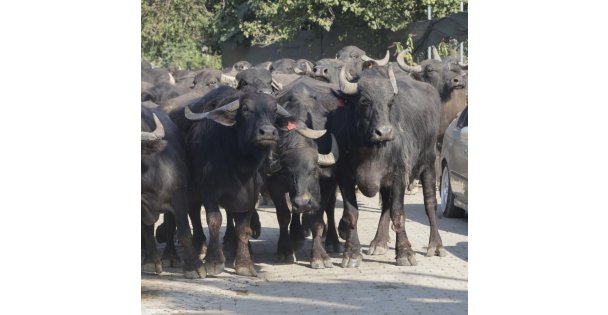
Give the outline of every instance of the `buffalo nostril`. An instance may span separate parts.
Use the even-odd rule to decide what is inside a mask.
[[[328,73],[328,69],[324,69],[323,72],[323,74],[327,74]]]
[[[272,135],[273,136],[277,134],[277,130],[274,127],[270,126],[264,126],[259,129],[259,135],[264,136]]]

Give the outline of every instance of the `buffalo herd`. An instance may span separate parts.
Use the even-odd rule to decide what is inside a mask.
[[[167,71],[142,60],[141,75],[141,228],[143,272],[161,273],[164,262],[172,266],[182,265],[185,278],[202,278],[223,272],[227,255],[234,258],[233,265],[237,275],[256,276],[250,238],[260,237],[261,226],[256,206],[261,193],[272,198],[280,229],[276,252],[279,261],[295,262],[294,252],[301,247],[307,233],[312,233],[311,267],[315,269],[334,267],[328,253],[343,253],[341,267],[353,268],[361,265],[362,253],[358,233],[358,216],[357,191],[370,198],[380,193],[381,211],[376,234],[369,246],[367,255],[383,255],[389,250],[389,226],[396,232],[396,265],[416,265],[415,255],[405,229],[404,195],[414,181],[421,182],[426,213],[430,224],[430,235],[426,256],[444,256],[445,252],[436,221],[436,161],[443,133],[447,125],[466,105],[467,66],[450,57],[443,60],[436,54],[418,65],[407,65],[402,51],[391,63],[389,51],[382,60],[371,59],[362,49],[349,45],[336,53],[335,57],[313,61],[284,58],[255,65],[243,60],[224,70]],[[344,211],[337,225],[333,216],[338,188],[343,199]],[[222,214],[220,208],[226,212],[226,232],[221,239]],[[204,234],[201,217],[203,207],[209,235]],[[157,251],[156,241],[167,243],[161,256]],[[165,221],[155,231],[154,226],[162,212]],[[177,252],[175,240],[183,246],[182,258]]]

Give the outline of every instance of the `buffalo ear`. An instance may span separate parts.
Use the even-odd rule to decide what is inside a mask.
[[[232,111],[221,108],[218,108],[214,110],[210,112],[209,112],[206,118],[210,119],[222,125],[230,127],[234,125],[236,122],[236,117],[237,111]]]

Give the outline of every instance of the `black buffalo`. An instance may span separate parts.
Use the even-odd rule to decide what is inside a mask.
[[[162,272],[162,265],[156,249],[153,227],[161,212],[165,212],[166,223],[173,227],[177,226],[177,237],[184,246],[184,261],[183,268],[184,274],[187,278],[206,277],[205,269],[198,257],[192,243],[192,237],[188,221],[187,181],[188,175],[186,164],[186,153],[182,137],[176,127],[163,112],[142,106],[141,111],[141,206],[142,220],[141,231],[145,246],[144,253],[143,270],[158,273]],[[168,243],[162,256],[172,262],[179,259],[173,243],[173,232],[166,234]]]
[[[336,59],[344,63],[346,69],[346,74],[355,77],[361,72],[363,68],[366,61],[374,61],[378,65],[382,66],[387,65],[390,57],[389,51],[387,51],[385,57],[381,60],[376,60],[371,58],[367,56],[365,52],[359,48],[355,46],[346,46],[338,51],[336,54]]]
[[[339,151],[333,137],[328,134],[314,141],[318,151],[322,153],[317,172],[321,195],[318,212],[310,218],[308,226],[313,230],[313,268],[329,267],[326,260],[318,259],[325,254],[317,243],[317,236],[322,231],[325,242],[325,251],[330,252],[343,252],[343,246],[339,241],[334,218],[334,213],[336,198],[336,179],[333,165],[338,158]],[[302,77],[294,82],[278,95],[277,99],[291,114],[295,118],[306,123],[309,128],[319,130],[324,129],[329,125],[332,112],[344,104],[332,91],[338,89],[337,85],[321,82],[308,77]],[[297,236],[300,232],[299,216],[293,215],[291,230]],[[326,226],[323,221],[323,212],[327,214],[328,221]],[[321,264],[322,260],[326,264]]]
[[[444,133],[447,127],[451,122],[467,105],[466,93],[467,85],[467,76],[466,71],[468,67],[458,63],[458,60],[453,57],[449,57],[442,61],[433,46],[434,58],[425,60],[418,66],[410,66],[405,63],[404,58],[405,50],[397,56],[397,61],[400,67],[405,71],[411,73],[414,79],[431,84],[438,92],[442,102],[441,117],[438,132],[437,145],[440,150]]]
[[[236,100],[210,111],[202,113],[193,113],[187,106],[184,113],[188,119],[196,121],[190,126],[186,136],[190,166],[190,216],[194,230],[194,245],[202,251],[205,239],[200,219],[200,207],[204,204],[210,237],[205,260],[207,274],[217,274],[223,272],[225,259],[219,239],[219,231],[222,221],[220,206],[233,216],[236,222],[235,233],[237,244],[234,266],[238,275],[256,275],[248,245],[252,231],[250,224],[262,181],[259,170],[268,157],[270,151],[278,142],[278,132],[275,126],[277,118],[289,117],[288,113],[279,105],[273,97],[264,93],[236,92]]]
[[[346,105],[337,109],[330,130],[336,134],[340,147],[341,157],[337,164],[337,177],[344,201],[344,212],[338,228],[340,236],[346,240],[346,249],[341,267],[358,267],[361,261],[360,245],[357,229],[358,210],[355,193],[355,185],[364,196],[373,197],[379,192],[382,203],[382,212],[377,233],[370,245],[369,254],[379,254],[388,250],[390,220],[397,235],[396,244],[396,265],[416,265],[416,259],[405,231],[404,193],[408,183],[418,178],[422,181],[425,208],[430,224],[430,237],[427,256],[445,254],[436,221],[435,160],[435,144],[440,115],[440,99],[434,88],[428,84],[416,81],[406,76],[396,77],[390,65],[386,67],[378,66],[363,70],[357,83],[348,82],[342,69],[340,89]]]
[[[279,128],[280,138],[277,147],[273,150],[267,166],[264,170],[266,186],[275,205],[280,228],[280,236],[277,247],[277,254],[280,260],[289,261],[294,257],[294,251],[301,247],[304,239],[304,232],[299,220],[299,214],[304,213],[312,215],[315,219],[311,227],[313,234],[313,244],[311,258],[311,268],[326,268],[333,267],[331,260],[323,247],[321,239],[325,230],[323,222],[323,211],[318,211],[323,202],[320,191],[319,178],[326,176],[327,171],[323,168],[334,165],[338,156],[337,143],[333,141],[332,152],[325,154],[319,153],[317,143],[312,139],[317,139],[325,134],[325,130],[314,130],[309,128],[304,121],[295,118],[288,121],[285,128]],[[296,99],[286,101],[285,107],[291,115],[298,114],[300,105]],[[285,195],[288,194],[292,205],[293,219]],[[292,94],[286,93],[284,99],[289,99]],[[289,222],[292,223],[288,231]]]
[[[272,63],[272,66],[273,72],[287,74],[299,74],[293,69],[296,68],[296,61],[293,59],[287,58],[283,58],[277,60]]]

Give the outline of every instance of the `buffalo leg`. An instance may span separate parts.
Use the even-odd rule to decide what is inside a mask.
[[[304,229],[302,225],[301,219],[302,215],[298,213],[291,216],[291,221],[289,229],[290,230],[289,235],[295,251],[303,247],[304,242],[305,238],[305,234]]]
[[[154,237],[154,226],[148,226],[142,223],[141,225],[142,235],[145,245],[144,253],[143,270],[145,272],[150,272],[158,274],[162,272],[162,263],[158,254]]]
[[[226,228],[223,240],[223,248],[225,253],[230,257],[234,257],[236,250],[237,243],[234,230],[235,230],[234,221],[234,216],[230,212],[226,211],[226,220],[227,218]]]
[[[382,202],[382,212],[379,221],[376,234],[374,238],[371,242],[368,251],[367,255],[384,255],[388,250],[389,235],[390,217],[390,210],[392,202],[390,198],[390,188],[388,188],[382,194],[383,187],[380,194]]]
[[[207,251],[206,237],[202,226],[201,215],[201,207],[202,203],[191,200],[188,207],[189,211],[188,213],[193,229],[193,246],[199,253],[200,260],[205,258]]]
[[[276,209],[276,214],[279,225],[280,231],[276,255],[278,260],[282,262],[295,262],[294,248],[291,242],[288,229],[291,219],[291,214],[286,201],[285,194],[279,192],[275,192],[274,187],[270,190],[270,194]]]
[[[250,225],[250,222],[253,210],[253,209],[245,213],[234,213],[235,221],[235,230],[237,237],[237,246],[236,257],[234,263],[234,268],[237,274],[247,276],[257,276],[257,272],[255,270],[251,256],[249,245],[249,240],[252,233]]]
[[[335,217],[336,188],[337,183],[334,181],[329,182],[324,180],[320,180],[321,190],[321,204],[322,206],[320,210],[322,212],[324,211],[327,217],[327,227],[324,232],[325,246],[325,250],[329,253],[340,253],[344,252],[344,245],[339,240],[336,228]]]
[[[426,255],[428,257],[437,255],[442,257],[446,255],[445,249],[444,249],[441,238],[439,234],[436,216],[436,211],[437,205],[435,185],[435,173],[433,167],[429,167],[424,171],[422,172],[421,176],[423,188],[424,203],[427,215],[430,225],[430,233],[429,244]]]
[[[208,245],[207,254],[205,258],[205,267],[208,275],[217,275],[224,271],[225,259],[220,242],[220,229],[222,222],[222,214],[216,201],[205,201],[204,205],[206,212],[206,218],[210,236]]]
[[[163,229],[157,229],[157,233],[162,232],[165,234],[164,238],[166,242],[162,257],[163,261],[167,266],[172,267],[177,267],[180,263],[180,258],[177,253],[174,240],[176,225],[174,214],[170,212],[166,212],[164,215]],[[157,240],[158,240],[158,235],[156,236]]]
[[[312,216],[312,220],[311,227],[313,238],[313,242],[311,256],[311,267],[314,269],[332,268],[333,266],[331,259],[327,253],[323,245],[322,240],[322,236],[326,229],[323,219],[324,212],[321,210],[317,210]]]
[[[170,223],[177,227],[177,237],[183,247],[183,268],[184,276],[189,279],[196,278],[202,278],[206,277],[206,271],[202,262],[199,258],[199,253],[193,244],[193,239],[188,220],[187,202],[185,202],[186,196],[185,194],[180,194],[178,198],[173,199],[172,205],[174,212],[171,216],[172,220]],[[167,247],[170,244],[174,244],[172,235],[168,240]],[[172,232],[173,235],[173,228],[171,228]]]
[[[405,230],[405,213],[403,203],[404,202],[405,186],[400,178],[396,178],[393,182],[392,186],[386,189],[381,190],[382,199],[390,202],[390,215],[396,235],[396,243],[395,247],[396,255],[396,264],[400,266],[407,265],[416,265],[415,253],[412,249]]]
[[[337,178],[341,179],[339,184],[344,203],[344,211],[338,227],[339,236],[346,241],[345,250],[341,266],[344,268],[349,268],[358,267],[362,261],[361,246],[358,237],[357,227],[358,215],[357,201],[356,200],[354,179],[347,174],[338,174]]]

